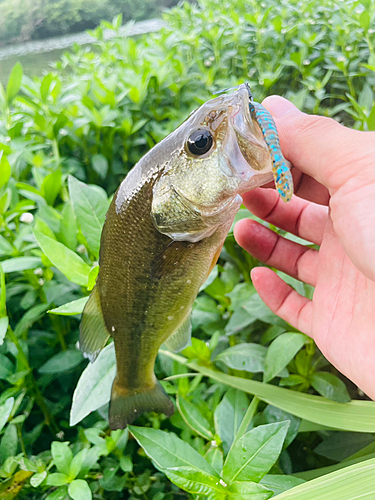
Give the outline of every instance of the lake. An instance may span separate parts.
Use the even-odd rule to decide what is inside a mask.
[[[12,45],[6,46],[0,49],[0,81],[4,84],[6,84],[8,77],[13,66],[18,62],[22,64],[25,74],[29,76],[38,76],[50,68],[50,64],[59,59],[62,54],[70,49],[74,44],[85,45],[93,44],[94,39],[87,31],[82,33],[72,34],[64,36]],[[121,35],[133,36],[159,30],[166,24],[160,19],[153,19],[134,23],[128,23],[120,28]],[[113,31],[109,30],[105,30],[104,35],[104,39],[109,39],[115,36]]]

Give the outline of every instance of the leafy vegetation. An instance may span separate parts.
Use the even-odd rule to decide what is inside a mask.
[[[153,413],[140,417],[130,431],[109,431],[106,410],[113,376],[113,345],[106,346],[95,364],[89,366],[77,348],[79,315],[96,278],[100,232],[111,195],[127,172],[144,153],[178,125],[189,112],[220,89],[248,80],[257,101],[272,92],[285,95],[305,111],[328,115],[360,130],[375,130],[374,86],[375,82],[374,32],[375,5],[373,1],[322,2],[265,0],[201,1],[196,5],[184,4],[165,15],[169,28],[136,39],[119,37],[103,42],[103,25],[95,30],[97,41],[94,51],[76,48],[75,53],[66,55],[41,79],[29,80],[16,64],[5,88],[0,87],[0,473],[0,498],[56,499],[153,499],[198,498],[263,500],[277,495],[284,500],[370,498],[375,490],[374,457],[375,403],[368,401],[323,358],[312,341],[270,312],[262,303],[248,276],[257,262],[237,246],[230,232],[217,265],[195,301],[193,316],[194,342],[178,356],[162,349],[155,369],[167,392],[176,400],[176,413],[171,419]],[[311,296],[312,288],[287,278],[300,293]],[[252,217],[244,208],[236,218]],[[116,31],[122,22],[118,17],[111,27]]]
[[[78,0],[74,1],[70,0],[0,0],[1,15],[0,20],[0,45],[31,40],[43,39],[47,37],[53,37],[94,28],[104,20],[110,21],[115,15],[122,14],[125,21],[149,19],[160,16],[162,10],[176,4],[176,0],[162,0],[156,3],[152,0]]]

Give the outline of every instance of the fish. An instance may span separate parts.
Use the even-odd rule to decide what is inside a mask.
[[[194,300],[216,263],[235,216],[242,203],[241,194],[269,182],[273,179],[282,199],[288,202],[293,191],[292,179],[288,164],[281,154],[276,128],[270,114],[259,104],[254,102],[248,84],[241,84],[234,92],[220,95],[206,102],[189,116],[177,129],[150,150],[133,168],[124,179],[113,197],[102,230],[97,281],[85,306],[80,326],[79,345],[85,356],[93,363],[111,336],[114,342],[117,369],[112,388],[109,410],[109,424],[111,429],[123,429],[144,412],[155,411],[171,417],[175,407],[154,375],[154,365],[161,344],[176,353],[189,345],[191,338],[191,311]]]

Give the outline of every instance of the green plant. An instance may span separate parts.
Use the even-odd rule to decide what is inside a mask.
[[[166,13],[167,28],[136,39],[118,36],[103,42],[103,25],[96,29],[96,51],[78,48],[65,56],[42,78],[32,80],[22,75],[22,66],[15,65],[6,88],[0,87],[0,473],[0,498],[59,499],[73,498],[170,500],[176,498],[265,499],[279,494],[279,499],[349,499],[374,493],[374,402],[366,401],[318,352],[313,342],[270,312],[261,301],[250,280],[250,269],[259,264],[236,244],[230,231],[219,261],[196,300],[193,313],[193,343],[178,356],[162,349],[155,370],[178,407],[171,420],[153,413],[141,417],[129,431],[110,431],[106,420],[109,391],[114,374],[113,345],[106,346],[95,365],[88,365],[76,347],[80,313],[96,278],[101,227],[110,198],[121,180],[138,159],[216,90],[248,80],[257,100],[272,92],[287,96],[306,111],[328,115],[360,130],[375,130],[373,98],[375,75],[373,20],[375,13],[374,1],[318,2],[237,0],[233,2],[202,0],[196,5],[186,3]],[[290,284],[307,297],[314,290],[289,277]],[[242,208],[235,219],[253,216]],[[111,29],[117,30],[120,22],[115,20]]]
[[[74,2],[70,0],[38,0],[34,1],[28,0],[23,1],[17,0],[1,0],[0,5],[2,15],[0,19],[0,46],[23,41],[44,39],[48,37],[54,37],[94,28],[102,21],[112,29],[112,25],[108,22],[116,15],[121,14],[120,21],[141,20],[159,17],[162,10],[177,4],[176,0],[163,0],[157,4],[151,0],[110,0],[98,1],[79,0]]]

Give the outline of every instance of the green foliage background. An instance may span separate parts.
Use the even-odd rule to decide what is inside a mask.
[[[177,413],[169,420],[153,413],[140,418],[130,434],[126,431],[109,432],[106,416],[106,391],[96,392],[101,380],[108,391],[110,380],[101,375],[112,368],[111,346],[106,348],[90,390],[76,390],[72,418],[77,425],[69,425],[73,393],[83,371],[79,389],[87,376],[86,362],[76,347],[80,310],[95,280],[100,232],[109,199],[127,172],[146,151],[175,128],[194,109],[220,89],[248,80],[257,101],[272,93],[284,95],[305,111],[326,115],[361,130],[375,130],[374,86],[375,82],[374,24],[375,4],[373,0],[311,1],[200,0],[198,5],[183,4],[164,15],[169,27],[137,39],[120,36],[103,42],[105,23],[95,30],[95,50],[77,48],[73,54],[66,54],[43,78],[30,80],[16,64],[5,89],[0,87],[0,473],[0,498],[57,499],[122,499],[223,498],[260,500],[279,493],[281,498],[343,500],[374,493],[375,403],[368,401],[348,401],[362,396],[329,365],[309,339],[272,314],[260,301],[248,274],[258,263],[237,246],[230,232],[218,264],[196,301],[193,314],[194,343],[179,356],[162,353],[155,368],[167,391],[177,400]],[[314,290],[288,278],[298,292],[310,297]],[[118,17],[110,27],[116,31],[122,24]],[[252,216],[243,208],[236,218]]]
[[[125,21],[148,19],[159,16],[162,10],[176,4],[176,0],[160,0],[156,3],[152,0],[0,0],[0,45],[31,40],[43,39],[47,37],[53,37],[94,28],[103,20],[110,21],[115,15],[122,14]]]

